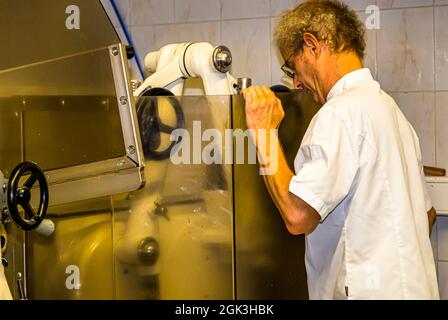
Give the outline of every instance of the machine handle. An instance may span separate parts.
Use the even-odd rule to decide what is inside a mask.
[[[442,168],[431,167],[429,166],[424,166],[424,174],[430,176],[445,176],[446,172],[446,170]]]
[[[134,58],[135,56],[135,50],[133,46],[129,45],[126,46],[126,51],[127,59],[129,60]]]
[[[17,287],[19,296],[19,300],[27,300],[27,299],[23,285],[23,280],[20,274],[17,279]]]
[[[42,235],[42,236],[49,237],[54,233],[55,229],[55,225],[53,221],[49,219],[43,219],[39,226],[35,229],[35,233],[36,232]]]
[[[47,210],[49,198],[48,193],[48,185],[43,171],[37,164],[30,162],[21,162],[12,172],[8,182],[7,193],[6,193],[8,209],[12,219],[24,230],[27,231],[37,228],[44,218]],[[39,198],[39,205],[36,213],[30,203],[31,199],[31,189],[38,180],[40,193]],[[30,175],[21,187],[19,187],[20,180],[28,171]],[[20,205],[24,210],[24,217],[20,216],[18,206]]]

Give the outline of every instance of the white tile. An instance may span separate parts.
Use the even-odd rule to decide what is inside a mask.
[[[446,27],[446,23],[448,19],[448,6],[446,7],[437,7],[435,11],[435,23],[436,63],[436,90],[448,90],[448,33]]]
[[[423,165],[431,166],[435,166],[435,98],[434,93],[424,92],[420,92],[416,93],[391,93],[391,95],[415,130],[419,138],[423,161]]]
[[[246,18],[269,17],[270,15],[270,0],[220,0],[221,4],[222,19],[233,19]]]
[[[281,70],[281,66],[282,66],[284,62],[278,49],[274,46],[273,48],[272,46],[271,57],[271,85],[276,85],[281,84],[286,86],[290,88],[293,88],[293,80],[286,76],[285,73]]]
[[[388,91],[413,91],[434,90],[434,63],[433,8],[418,8],[416,9],[402,9],[381,11],[381,26],[378,32],[377,52],[378,78],[383,88]],[[416,21],[423,21],[426,23],[416,23]]]
[[[380,8],[397,8],[410,7],[431,6],[433,5],[433,0],[377,0],[377,3]]]
[[[376,0],[343,0],[344,4],[345,3],[353,10],[365,11],[368,6],[377,4],[376,3]]]
[[[220,0],[175,0],[174,13],[175,11],[175,22],[184,22],[207,21],[215,21],[220,20]]]
[[[292,9],[299,4],[303,2],[303,0],[271,0],[271,14],[272,16],[276,16],[281,15],[284,11]]]
[[[126,38],[125,34],[122,28],[120,27],[115,27],[115,30],[120,39],[121,42],[125,44],[128,44],[128,42]]]
[[[437,234],[438,252],[437,256],[439,261],[448,261],[448,217],[442,216],[438,216],[437,219]]]
[[[130,60],[128,64],[129,64],[129,68],[130,76],[131,79],[135,79],[142,80],[142,76],[135,60],[135,57],[134,59]]]
[[[163,46],[171,43],[194,42],[208,42],[215,46],[220,44],[220,28],[219,21],[215,23],[199,23],[177,24],[150,26],[142,26],[132,27],[132,35],[135,46],[142,62],[147,53],[158,50]]]
[[[130,16],[131,12],[129,4],[129,0],[116,0],[115,2],[118,8],[120,14],[125,24],[129,24],[130,20]],[[106,12],[111,20],[111,21],[115,27],[119,27],[120,25],[119,21],[111,4],[110,0],[100,0]]]
[[[440,299],[444,300],[448,300],[448,262],[438,262],[438,281],[439,287]]]
[[[436,5],[444,5],[448,4],[448,0],[435,0],[434,3]],[[438,8],[435,9],[438,10]]]
[[[222,43],[231,49],[233,60],[231,73],[235,78],[244,77],[251,78],[254,85],[265,85],[269,84],[271,80],[270,71],[270,66],[271,62],[270,55],[270,19],[253,19],[251,20],[236,20],[222,21],[221,31],[222,35]]]
[[[274,37],[272,35],[271,40],[271,85],[276,85],[280,84],[285,85],[291,88],[293,87],[292,79],[288,78],[285,74],[281,69],[282,64],[283,65],[284,61],[276,45]],[[278,17],[274,17],[276,18],[271,18],[271,34],[273,35],[274,30]]]
[[[284,11],[292,9],[299,4],[305,2],[302,0],[271,0],[271,16],[277,16],[283,13]],[[376,4],[376,0],[344,0],[343,2],[347,4],[351,10],[364,11],[368,5]]]
[[[160,49],[154,46],[153,42],[156,36],[155,33],[155,26],[137,26],[135,27],[131,27],[131,35],[134,45],[136,51],[139,56],[141,61],[143,62],[145,55],[151,51]]]
[[[357,12],[358,17],[361,22],[363,22],[365,29],[366,47],[365,54],[363,62],[364,66],[369,68],[374,78],[377,79],[377,53],[376,55],[377,47],[376,34],[377,30],[373,29],[367,29],[365,23],[368,16],[365,12]]]
[[[448,112],[448,92],[437,92],[436,95],[436,142],[437,166],[448,169]]]
[[[164,23],[170,23],[174,22],[174,0],[130,0],[131,14],[131,26],[144,25],[148,25]]]

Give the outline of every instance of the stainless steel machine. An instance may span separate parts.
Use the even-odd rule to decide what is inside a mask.
[[[239,163],[234,146],[240,138],[250,145],[248,137],[237,137],[232,134],[245,127],[243,98],[233,92],[235,82],[224,68],[210,80],[206,96],[153,96],[164,91],[152,91],[149,96],[142,93],[148,90],[132,91],[127,64],[126,48],[119,41],[99,2],[85,1],[43,1],[36,10],[44,10],[55,19],[48,19],[37,30],[48,33],[47,38],[59,37],[61,48],[36,44],[32,39],[27,41],[40,53],[19,55],[7,63],[0,61],[0,169],[8,178],[15,164],[21,161],[37,162],[45,172],[49,187],[49,205],[46,216],[54,225],[54,233],[23,232],[6,224],[8,240],[5,256],[9,263],[5,273],[14,298],[41,299],[307,299],[307,292],[303,258],[304,238],[289,235],[264,185],[256,164]],[[309,122],[318,108],[304,92],[279,93],[287,115],[280,128],[279,135],[290,165]],[[84,23],[85,28],[73,33],[60,29],[64,5],[75,4],[96,17]],[[160,61],[149,55],[147,65],[158,71],[169,70],[171,60],[182,61],[172,47],[166,47],[162,56],[173,58]],[[197,49],[215,57],[222,67],[229,63],[229,56],[224,47],[214,48],[201,43]],[[176,80],[165,84],[173,91],[179,90],[186,73],[193,77],[197,66],[192,58],[190,70],[185,64]],[[0,19],[0,29],[2,38],[14,43],[14,21]],[[0,10],[19,11],[26,1],[0,1]],[[200,156],[208,152],[213,159],[228,153],[233,160],[209,163]],[[212,90],[213,84],[219,83],[229,94]],[[172,140],[172,132],[180,128],[184,134]],[[143,83],[146,89],[155,89],[151,79]],[[188,53],[189,43],[176,45]],[[218,142],[222,155],[212,150]],[[172,160],[172,152],[178,152],[178,162]],[[11,56],[16,48],[3,48]]]

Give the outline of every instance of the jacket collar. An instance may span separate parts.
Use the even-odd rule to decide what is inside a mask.
[[[363,68],[351,72],[345,75],[337,81],[330,91],[327,96],[327,101],[340,94],[350,87],[354,84],[366,80],[373,80],[370,70],[367,68]]]

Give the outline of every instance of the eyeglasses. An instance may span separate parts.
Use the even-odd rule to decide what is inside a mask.
[[[286,61],[281,67],[281,70],[290,78],[294,79],[295,75],[295,71],[294,71],[286,65]]]

